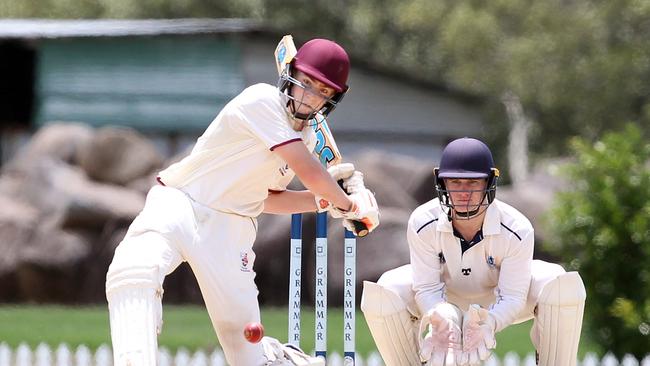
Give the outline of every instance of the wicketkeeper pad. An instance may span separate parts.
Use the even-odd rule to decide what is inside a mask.
[[[577,354],[582,325],[584,308],[586,296],[586,291],[580,275],[576,272],[569,272],[560,275],[546,284],[542,290],[538,300],[535,320],[531,333],[531,338],[538,351],[538,366],[575,366],[577,362]]]
[[[373,282],[364,281],[361,307],[373,338],[386,366],[403,366],[420,365],[417,335],[419,320],[413,318],[411,314],[407,309],[406,303],[393,291]]]

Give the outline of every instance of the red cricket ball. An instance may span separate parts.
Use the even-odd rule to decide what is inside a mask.
[[[264,334],[264,328],[261,323],[256,322],[252,322],[245,325],[244,331],[244,336],[246,340],[252,343],[257,343],[263,338]]]

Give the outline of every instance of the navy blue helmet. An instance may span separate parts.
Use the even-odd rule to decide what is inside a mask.
[[[444,179],[449,178],[472,179],[486,179],[487,183],[485,190],[483,192],[483,199],[481,204],[477,207],[465,212],[455,212],[458,214],[469,219],[479,214],[482,207],[486,207],[495,200],[496,192],[496,188],[499,175],[499,171],[495,166],[491,152],[487,145],[481,141],[473,138],[464,137],[455,140],[449,143],[443,151],[440,162],[440,166],[434,169],[434,180],[438,197],[442,206],[449,209],[448,214],[451,220],[451,211],[454,210],[454,205],[449,194],[450,191],[445,187]]]

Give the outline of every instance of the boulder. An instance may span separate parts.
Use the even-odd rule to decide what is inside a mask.
[[[396,207],[411,210],[419,205],[412,195],[412,191],[418,186],[421,174],[424,168],[415,159],[398,155],[389,154],[375,150],[367,150],[357,156],[352,160],[356,168],[364,173],[364,181],[367,188],[374,192],[376,198],[380,208],[389,207]]]
[[[161,167],[163,160],[162,154],[157,150],[153,143],[133,129],[113,127],[103,127],[98,129],[92,139],[79,154],[80,165],[90,178],[100,182],[124,185]]]
[[[45,156],[72,164],[78,164],[79,152],[87,146],[93,138],[95,132],[93,128],[85,124],[70,122],[53,122],[42,127],[36,132],[25,146],[18,151],[17,156],[13,159],[13,163],[18,164],[25,158],[32,159]]]
[[[0,239],[0,276],[14,272],[20,262],[24,245],[30,241],[35,231],[39,224],[39,211],[34,207],[24,203],[4,194],[0,194],[0,205],[3,209],[0,212]],[[0,282],[0,293],[3,292],[1,288],[4,288],[7,283],[3,281]]]
[[[259,297],[261,303],[281,306],[287,304],[288,294],[290,232],[291,220],[290,215],[283,215],[263,214],[258,219],[258,228],[256,240],[253,248],[256,255],[256,260],[254,266],[256,273],[256,283],[260,292]],[[309,225],[310,216],[316,216],[312,214],[303,214],[304,225]],[[308,232],[303,226],[303,234]]]
[[[357,238],[356,265],[356,301],[358,305],[361,298],[362,281],[376,281],[384,272],[409,262],[409,249],[406,237],[406,229],[411,211],[398,208],[386,208],[382,209],[380,226],[366,237]],[[340,220],[329,220],[328,231],[328,303],[332,306],[340,307],[343,303],[344,277],[344,233]],[[303,266],[303,287],[311,304],[314,298],[315,280],[315,257],[314,246],[310,245],[306,250],[307,256],[306,262],[308,266]]]
[[[545,216],[551,209],[554,203],[556,193],[562,190],[566,185],[566,181],[557,175],[558,168],[566,162],[561,159],[551,159],[540,162],[533,168],[525,181],[515,185],[509,185],[497,188],[497,198],[507,203],[517,209],[529,219],[535,229],[536,241],[541,244],[535,247],[541,249],[543,242],[548,239],[545,228],[546,223]]]
[[[11,164],[0,178],[0,201],[6,209],[6,214],[0,216],[0,236],[4,239],[1,245],[3,253],[0,263],[0,276],[12,279],[11,290],[0,285],[0,296],[5,293],[3,300],[13,299],[43,302],[59,302],[70,303],[83,300],[102,301],[105,273],[112,256],[112,249],[106,253],[107,234],[127,227],[144,205],[144,197],[141,193],[122,187],[90,181],[82,170],[59,159],[35,155],[24,155],[20,164]]]

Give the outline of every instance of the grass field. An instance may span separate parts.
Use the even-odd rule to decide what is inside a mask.
[[[6,306],[0,306],[0,342],[5,342],[14,348],[23,341],[33,347],[42,342],[54,346],[63,343],[73,346],[84,344],[93,349],[104,343],[110,344],[107,307],[103,306],[81,307],[35,306]],[[218,344],[205,309],[199,306],[165,306],[163,330],[158,343],[175,352],[180,346],[193,351],[197,349],[213,350]],[[501,357],[507,352],[513,351],[523,356],[534,351],[528,335],[531,321],[509,327],[497,335],[497,348],[495,353]],[[286,342],[287,330],[287,310],[283,308],[265,308],[262,312],[262,319],[267,334]],[[338,309],[328,309],[328,351],[342,352],[342,311]],[[362,314],[357,312],[356,351],[365,358],[375,347]],[[302,309],[302,349],[312,350],[314,346],[313,311],[309,309]],[[598,348],[583,335],[580,350],[580,358],[588,351],[599,353]]]

